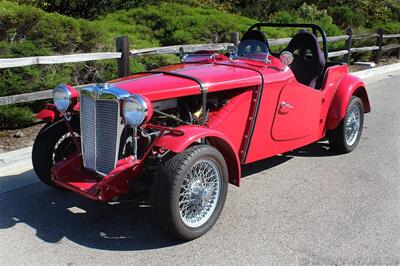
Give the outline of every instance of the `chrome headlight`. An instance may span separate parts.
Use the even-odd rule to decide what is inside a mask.
[[[124,99],[123,106],[123,115],[125,119],[128,124],[135,127],[138,126],[144,122],[148,114],[148,105],[146,100],[142,97],[138,95],[132,95]]]
[[[68,108],[70,106],[71,102],[72,95],[70,91],[65,84],[59,84],[53,91],[53,101],[58,111],[63,112],[65,112]]]

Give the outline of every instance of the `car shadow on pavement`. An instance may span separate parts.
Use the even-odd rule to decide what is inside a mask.
[[[41,183],[36,184],[0,194],[0,229],[20,230],[13,227],[18,224],[25,224],[34,230],[37,237],[48,243],[58,243],[65,238],[73,242],[86,247],[104,250],[115,250],[124,251],[155,249],[181,244],[185,242],[173,239],[158,228],[154,223],[152,217],[150,205],[131,202],[125,202],[117,204],[112,204],[92,201],[68,191],[52,189]],[[249,176],[255,173],[270,169],[297,157],[319,157],[336,155],[327,148],[326,143],[319,142],[292,152],[259,161],[243,167],[243,177]],[[18,178],[26,173],[9,178]]]
[[[320,157],[335,156],[339,155],[339,154],[331,150],[327,141],[322,140],[320,141],[284,154],[258,161],[242,167],[242,178],[249,176],[253,174],[267,170],[273,168],[290,160],[297,157]]]
[[[71,192],[49,188],[41,183],[36,184],[1,194],[0,195],[0,229],[4,236],[9,228],[11,234],[16,230],[21,230],[14,227],[18,224],[25,224],[35,231],[36,237],[48,243],[55,243],[62,242],[64,238],[83,246],[96,249],[126,251],[154,249],[177,245],[185,243],[174,239],[160,230],[153,222],[150,205],[129,202],[113,204],[91,201]],[[10,241],[14,241],[11,236]]]
[[[341,155],[330,149],[329,145],[327,141],[322,140],[318,142],[310,144],[310,145],[297,149],[291,152],[287,153],[287,155],[295,157],[327,157]]]
[[[283,155],[278,155],[280,156],[276,156],[262,160],[246,165],[242,167],[242,178],[267,170],[277,166],[286,162],[295,157],[291,156]]]

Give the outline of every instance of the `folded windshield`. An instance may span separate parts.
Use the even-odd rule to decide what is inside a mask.
[[[245,58],[262,61],[266,62],[268,58],[269,52],[268,48],[266,44],[260,41],[256,40],[246,40],[239,43],[237,55],[241,58]]]

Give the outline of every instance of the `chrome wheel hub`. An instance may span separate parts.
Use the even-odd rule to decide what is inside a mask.
[[[179,209],[181,218],[185,225],[194,228],[203,225],[211,216],[213,214],[218,203],[219,196],[221,192],[221,174],[218,165],[212,160],[204,159],[195,163],[188,172],[184,179],[180,192],[179,201]]]
[[[361,114],[360,115],[360,110],[356,105],[352,105],[349,110],[346,118],[345,125],[345,133],[344,131],[346,143],[349,146],[353,145],[356,141],[358,137],[360,130],[360,124],[361,124],[360,120]]]

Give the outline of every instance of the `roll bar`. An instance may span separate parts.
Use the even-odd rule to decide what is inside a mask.
[[[323,51],[325,59],[326,60],[328,60],[328,56],[327,37],[325,31],[319,26],[315,24],[301,23],[276,23],[260,22],[262,23],[257,23],[251,26],[247,31],[253,30],[256,29],[261,30],[261,27],[281,27],[302,28],[311,28],[315,36],[318,37],[317,33],[319,32],[322,38],[323,47]]]

